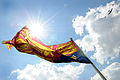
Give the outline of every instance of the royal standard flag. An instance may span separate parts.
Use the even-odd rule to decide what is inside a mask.
[[[65,43],[56,45],[48,46],[44,44],[36,37],[32,36],[32,34],[31,34],[29,29],[25,26],[12,38],[14,39],[7,41],[3,41],[2,43],[7,45],[8,49],[10,49],[14,46],[18,51],[29,54],[35,55],[41,58],[54,63],[61,63],[74,62],[87,63],[91,63],[91,62],[85,55],[82,51],[75,43],[71,38],[71,41],[69,41]]]

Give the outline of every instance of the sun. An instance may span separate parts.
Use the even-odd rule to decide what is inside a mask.
[[[45,24],[38,20],[31,20],[30,22],[29,20],[28,27],[30,30],[31,35],[35,36],[39,38],[45,38],[47,34],[47,29]]]
[[[30,28],[30,30],[31,34],[37,36],[37,37],[45,35],[45,30],[43,25],[37,22],[34,23],[33,23],[29,26]]]

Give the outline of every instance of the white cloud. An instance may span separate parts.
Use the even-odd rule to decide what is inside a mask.
[[[78,34],[82,35],[83,33],[83,28],[85,24],[85,20],[86,22],[85,18],[82,17],[84,16],[77,16],[73,21],[73,23],[74,21],[73,26],[75,29],[76,34]],[[82,23],[79,22],[82,20]]]
[[[120,78],[119,73],[120,75],[120,63],[116,62],[114,63],[113,63],[106,68],[102,70],[102,72],[106,78],[108,80],[119,80]],[[100,76],[97,74],[90,79],[92,80],[102,80]]]
[[[84,34],[84,31],[83,29],[85,26],[85,30],[88,31],[88,34],[83,37],[83,38],[76,41],[78,45],[80,45],[83,49],[84,50],[89,51],[93,51],[95,48],[95,54],[93,55],[96,59],[98,62],[102,63],[108,59],[108,58],[113,59],[119,55],[120,47],[120,36],[119,38],[120,30],[120,3],[118,2],[114,3],[116,2],[113,1],[109,3],[105,6],[100,6],[96,8],[90,9],[89,12],[87,12],[85,17],[81,16],[77,16],[73,21],[73,26],[75,29],[76,34],[79,34],[80,36]],[[107,15],[109,10],[111,10],[113,7],[113,10],[111,14],[109,15]],[[115,5],[112,5],[113,4]]]
[[[17,76],[17,80],[77,80],[79,75],[84,71],[84,68],[86,64],[81,64],[78,66],[70,65],[70,64],[62,66],[58,65],[55,65],[51,63],[47,62],[41,62],[41,63],[34,65],[29,65],[29,64],[22,70],[18,69],[11,72],[13,73],[10,74],[15,74],[15,73],[19,74]]]

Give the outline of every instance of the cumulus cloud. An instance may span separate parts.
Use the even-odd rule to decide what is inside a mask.
[[[40,63],[35,65],[31,65],[29,64],[22,70],[18,69],[13,71],[12,72],[11,74],[13,74],[17,73],[17,80],[76,80],[78,79],[78,75],[80,75],[84,70],[84,68],[86,64],[81,64],[78,66],[74,66],[70,64],[62,66],[58,65],[54,65],[53,63],[46,62],[42,62]]]
[[[119,73],[120,75],[120,63],[116,62],[113,63],[106,68],[102,70],[102,72],[105,76],[107,79],[108,80],[119,80],[120,78]],[[97,74],[90,79],[92,80],[102,80],[100,76]]]
[[[85,36],[81,39],[76,40],[76,42],[81,48],[82,46],[82,49],[88,52],[89,51],[95,51],[94,55],[92,56],[95,57],[97,61],[101,63],[105,61],[109,58],[112,60],[113,59],[119,55],[120,49],[120,36],[119,38],[120,30],[120,2],[117,2],[113,1],[109,3],[104,6],[100,6],[96,8],[89,9],[89,11],[87,12],[85,17],[81,16],[77,16],[74,20],[73,18],[73,26],[75,29],[76,34],[79,34],[81,36],[83,35]],[[112,9],[113,8],[112,14],[108,15],[108,11]],[[84,29],[89,33],[86,35],[84,35],[84,32],[85,32]]]

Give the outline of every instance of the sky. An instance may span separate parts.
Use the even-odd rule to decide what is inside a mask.
[[[2,43],[3,40],[8,40],[12,39],[15,34],[23,27],[26,25],[30,28],[31,28],[31,24],[37,24],[43,27],[39,28],[35,25],[33,25],[32,29],[37,35],[37,36],[44,44],[49,45],[59,44],[64,43],[68,41],[70,41],[71,36],[73,39],[88,57],[96,66],[103,74],[107,79],[108,80],[119,80],[120,78],[119,73],[120,75],[120,36],[119,38],[120,30],[120,0],[58,0],[4,0],[0,0],[0,42]],[[36,56],[31,55],[18,52],[15,48],[8,50],[6,46],[2,44],[0,44],[0,80],[102,80],[95,70],[90,64],[76,63],[63,63],[59,64],[51,63]],[[108,16],[109,9],[110,11],[113,7],[112,13]],[[44,24],[45,25],[40,25],[40,24]]]

